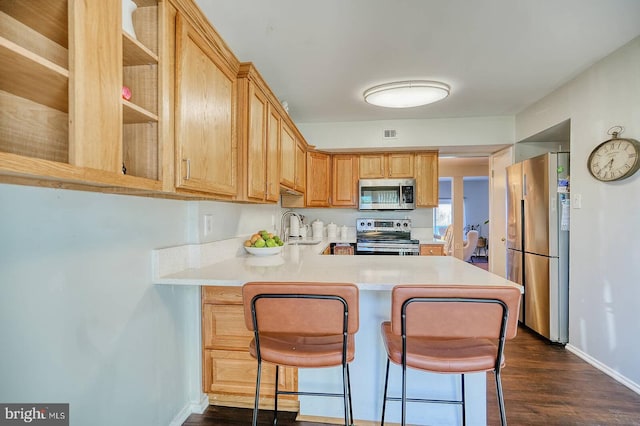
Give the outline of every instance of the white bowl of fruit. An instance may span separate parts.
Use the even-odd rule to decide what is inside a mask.
[[[261,230],[254,234],[249,239],[244,242],[244,248],[249,253],[256,256],[266,256],[278,254],[282,251],[284,243],[277,235],[263,230]]]

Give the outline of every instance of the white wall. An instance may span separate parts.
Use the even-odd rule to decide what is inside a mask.
[[[514,120],[512,116],[502,116],[498,117],[483,117],[439,119],[344,122],[322,123],[295,123],[304,135],[307,142],[319,149],[333,150],[346,149],[362,149],[375,148],[379,149],[408,148],[426,148],[442,146],[461,146],[509,144],[514,142]],[[382,132],[386,129],[397,129],[397,138],[384,140]]]
[[[570,282],[570,347],[620,376],[622,380],[632,381],[629,385],[640,392],[640,370],[638,362],[640,358],[640,322],[638,318],[638,308],[640,301],[640,239],[636,236],[640,218],[640,172],[626,180],[613,183],[601,183],[591,177],[586,167],[588,155],[595,146],[609,138],[606,131],[613,126],[620,125],[626,129],[622,137],[640,139],[640,39],[639,37],[590,68],[570,82],[516,116],[516,139],[520,140],[567,119],[571,118],[571,193],[582,195],[582,209],[571,209]]]
[[[103,426],[132,424],[153,426],[168,425],[193,404],[199,403],[201,383],[199,359],[199,288],[151,285],[151,253],[153,249],[200,241],[197,216],[201,213],[212,213],[216,219],[213,237],[225,238],[270,225],[272,211],[280,211],[277,206],[246,206],[228,203],[192,202],[0,184],[0,401],[25,403],[48,402],[70,403],[71,425]]]

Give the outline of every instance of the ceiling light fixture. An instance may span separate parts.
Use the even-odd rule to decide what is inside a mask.
[[[449,95],[450,87],[443,83],[434,81],[416,80],[389,83],[375,86],[366,90],[363,95],[365,102],[379,106],[394,108],[409,108],[429,104],[444,99]]]

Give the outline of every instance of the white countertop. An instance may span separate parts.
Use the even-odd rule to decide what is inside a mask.
[[[361,290],[377,290],[388,291],[396,284],[504,285],[520,286],[499,276],[450,256],[376,256],[368,255],[345,256],[320,254],[329,242],[323,241],[315,245],[285,245],[282,253],[278,255],[259,257],[248,254],[242,248],[242,239],[232,239],[205,245],[185,246],[154,251],[154,284],[229,286],[240,286],[250,281],[348,282],[357,284]]]

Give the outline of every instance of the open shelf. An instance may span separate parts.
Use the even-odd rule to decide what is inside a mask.
[[[0,1],[0,10],[20,22],[36,31],[64,48],[68,48],[68,7],[67,0],[29,0],[27,1]]]
[[[0,38],[0,90],[22,97],[63,112],[68,112],[68,93],[69,71],[39,56],[4,38]]]
[[[159,158],[159,136],[158,132],[159,112],[159,69],[158,42],[159,34],[159,9],[157,0],[134,0],[138,7],[132,15],[136,38],[123,30],[122,34],[123,84],[131,90],[131,100],[122,99],[123,113],[122,118],[123,130],[123,161],[127,175],[158,181],[161,177]]]
[[[127,33],[123,31],[123,65],[128,66],[158,64],[158,56],[137,40],[132,37]]]
[[[124,99],[122,99],[123,109],[123,124],[128,124],[154,122],[158,122],[158,116],[148,111],[143,108]]]

